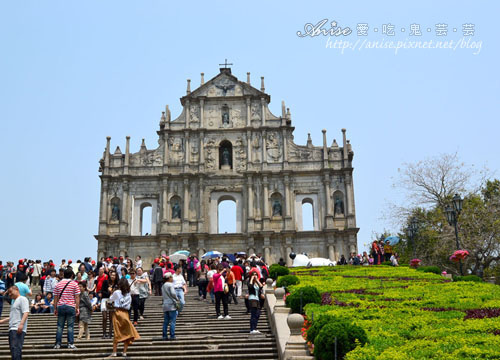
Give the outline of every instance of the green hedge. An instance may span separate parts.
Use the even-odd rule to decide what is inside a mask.
[[[295,290],[295,291],[286,298],[286,305],[291,308],[293,313],[301,313],[300,305],[302,300],[302,314],[304,311],[304,307],[310,303],[321,304],[321,296],[316,287],[312,286],[306,286]]]
[[[480,276],[472,275],[466,275],[464,276],[455,276],[453,277],[453,281],[464,281],[479,282],[483,282],[482,278],[478,277]]]
[[[298,277],[294,275],[285,275],[279,277],[276,284],[277,287],[285,287],[298,284],[300,283],[300,281]]]
[[[289,275],[290,271],[287,267],[283,266],[281,266],[278,264],[272,264],[269,269],[269,276],[275,280],[280,276]]]
[[[420,271],[428,273],[434,273],[440,275],[441,273],[441,271],[439,267],[435,266],[422,266],[415,269],[418,271]]]

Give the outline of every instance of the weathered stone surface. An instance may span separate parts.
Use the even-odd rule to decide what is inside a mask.
[[[101,197],[99,230],[97,236],[99,257],[115,254],[141,255],[146,266],[158,255],[185,249],[197,254],[212,250],[231,253],[239,251],[262,254],[269,263],[277,262],[281,256],[290,263],[289,252],[306,253],[311,257],[323,257],[335,260],[357,249],[356,238],[357,233],[352,172],[353,151],[343,128],[342,147],[334,140],[331,146],[327,147],[326,130],[323,131],[323,146],[314,146],[309,138],[305,147],[294,143],[290,112],[282,102],[282,115],[278,117],[269,111],[270,96],[233,76],[230,69],[222,69],[219,74],[193,91],[189,90],[181,99],[184,111],[172,121],[168,105],[160,120],[157,149],[148,150],[144,141],[138,153],[130,153],[128,136],[124,154],[120,151],[110,152],[110,137],[100,163],[101,179]],[[218,203],[229,199],[236,202],[237,234],[218,234]],[[313,205],[314,231],[302,231],[302,206],[305,202]],[[145,235],[141,230],[144,221],[151,221],[151,234]],[[152,219],[142,219],[143,208],[152,207]]]

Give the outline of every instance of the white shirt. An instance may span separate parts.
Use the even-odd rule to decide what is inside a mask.
[[[124,296],[122,294],[121,290],[117,290],[110,296],[110,301],[113,301],[116,308],[121,308],[127,310],[129,310],[131,305],[132,300],[130,295],[129,293]]]
[[[180,288],[182,288],[186,283],[186,282],[182,274],[176,275],[178,274],[173,274],[173,284],[175,289]]]
[[[214,273],[215,275],[216,271],[217,270],[211,270],[207,272],[207,277],[208,279],[212,279]]]

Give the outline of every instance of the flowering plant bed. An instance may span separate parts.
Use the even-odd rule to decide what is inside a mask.
[[[351,266],[322,267],[313,273],[308,269],[294,269],[294,274],[300,278],[300,284],[289,287],[292,294],[303,286],[315,286],[321,295],[321,304],[308,304],[305,308],[306,319],[315,321],[324,314],[347,318],[367,332],[368,342],[347,353],[345,359],[441,359],[445,360],[458,359],[500,359],[500,287],[494,284],[471,282],[451,282],[440,275],[418,271],[413,268],[381,266],[373,267]]]

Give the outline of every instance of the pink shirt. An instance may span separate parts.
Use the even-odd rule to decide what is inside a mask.
[[[219,273],[215,273],[213,276],[214,292],[223,291],[224,291],[224,280],[223,276]]]

